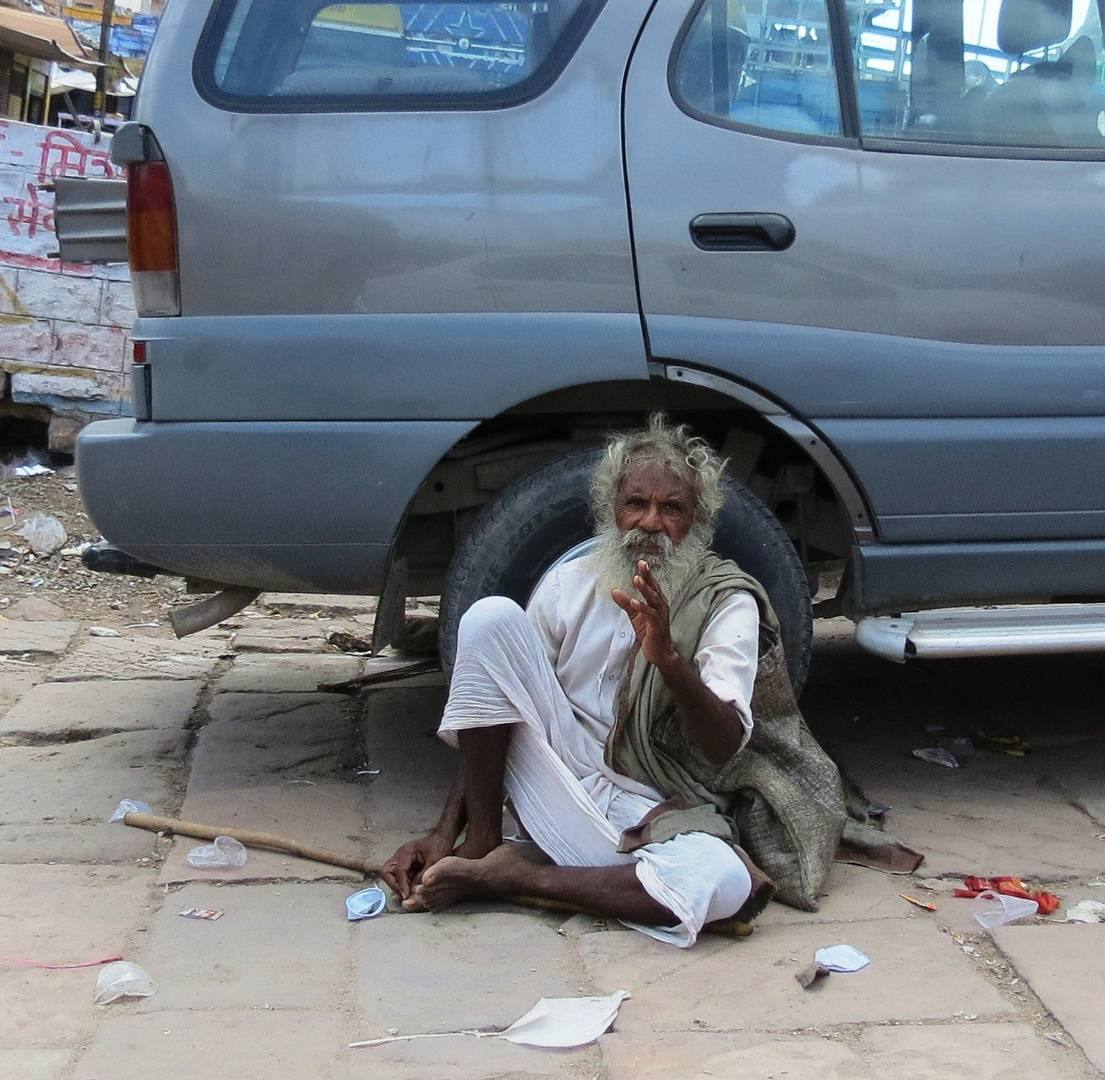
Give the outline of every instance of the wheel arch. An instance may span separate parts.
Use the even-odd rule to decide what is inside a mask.
[[[872,540],[871,519],[863,491],[835,450],[812,425],[758,389],[687,363],[650,363],[651,379],[577,384],[525,401],[482,421],[438,459],[411,500],[394,539],[393,554],[406,557],[411,566],[410,595],[440,593],[450,561],[481,508],[510,483],[556,457],[592,445],[600,445],[610,432],[638,426],[651,411],[662,410],[675,422],[690,422],[730,457],[732,475],[748,485],[781,519],[805,558],[808,545],[801,544],[801,490],[802,485],[815,492],[821,523],[831,516],[831,541],[811,544],[818,554],[847,562],[855,545]]]

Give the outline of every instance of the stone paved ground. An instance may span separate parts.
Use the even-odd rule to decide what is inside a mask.
[[[317,692],[317,684],[351,677],[364,663],[326,645],[330,625],[366,630],[356,601],[274,598],[272,604],[182,643],[159,627],[121,628],[119,637],[92,636],[87,620],[22,620],[16,603],[0,625],[0,1073],[16,1080],[283,1080],[561,1078],[565,1080],[730,1077],[1082,1080],[1105,1072],[1105,928],[1040,919],[985,935],[952,890],[964,874],[1022,874],[1054,887],[1065,903],[1105,896],[1105,736],[1102,659],[1074,657],[894,665],[858,654],[831,625],[821,628],[815,672],[802,702],[814,730],[871,798],[889,804],[891,827],[928,855],[918,875],[904,879],[838,864],[817,914],[772,905],[747,941],[707,938],[685,953],[596,919],[496,906],[348,923],[343,899],[362,883],[358,874],[258,850],[239,871],[194,871],[183,856],[197,841],[170,841],[105,820],[121,797],[144,799],[159,813],[276,832],[379,860],[434,819],[452,762],[432,734],[445,692],[440,674],[384,685],[353,698]],[[464,1036],[350,1050],[356,1039],[507,1025],[541,997],[606,993],[629,989],[616,1026],[597,1046],[559,1054]],[[115,955],[138,961],[159,985],[149,999],[94,1007],[95,968],[48,969],[15,963],[73,964]],[[911,757],[908,750],[979,731],[1022,735],[1033,749],[1024,759],[981,750],[960,770],[944,770]],[[819,946],[847,941],[872,957],[870,967],[803,991],[794,977]],[[216,923],[183,919],[178,912],[197,906],[226,911]],[[902,890],[938,905],[931,914],[900,900]]]

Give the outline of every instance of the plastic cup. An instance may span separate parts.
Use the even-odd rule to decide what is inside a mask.
[[[386,910],[387,902],[386,896],[380,888],[371,887],[352,894],[346,900],[347,918],[351,921],[373,918],[381,914]]]
[[[1039,905],[1036,901],[998,893],[986,889],[976,897],[973,912],[975,918],[985,929],[992,930],[1000,926],[1033,916],[1037,913]]]
[[[157,992],[157,985],[138,964],[128,961],[117,961],[108,964],[101,969],[97,979],[94,1000],[96,1005],[105,1005],[120,999],[148,997]]]

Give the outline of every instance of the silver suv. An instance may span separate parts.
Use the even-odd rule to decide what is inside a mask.
[[[131,559],[244,596],[260,589],[385,593],[392,608],[406,595],[442,592],[445,654],[460,610],[487,591],[525,598],[546,568],[590,535],[584,489],[593,446],[657,408],[690,423],[729,459],[733,489],[715,544],[765,581],[786,627],[792,676],[801,683],[809,656],[810,594],[833,579],[814,611],[855,617],[861,642],[889,656],[1105,647],[1105,480],[1105,94],[1100,0],[547,0],[543,2],[325,3],[320,0],[179,0],[169,6],[143,78],[134,122],[115,136],[114,157],[129,168],[128,242],[139,317],[134,328],[134,418],[91,424],[78,443],[81,488],[96,525]]]

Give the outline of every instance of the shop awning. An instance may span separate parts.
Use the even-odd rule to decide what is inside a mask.
[[[55,61],[68,64],[94,64],[72,29],[63,19],[0,6],[0,47],[35,58]]]
[[[51,65],[49,83],[52,93],[62,93],[72,90],[81,90],[94,92],[96,88],[96,76],[92,71],[65,66],[55,63]]]

